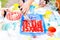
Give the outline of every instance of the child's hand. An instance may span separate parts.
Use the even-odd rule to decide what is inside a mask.
[[[25,14],[29,9],[30,5],[29,6],[28,2],[26,2],[19,8],[23,10],[21,11]]]

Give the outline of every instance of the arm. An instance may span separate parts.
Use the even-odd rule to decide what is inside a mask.
[[[20,8],[21,10],[22,8],[22,12],[25,13],[29,10],[30,6],[34,0],[28,0],[24,3],[23,4]]]
[[[23,5],[23,1],[21,0],[19,2],[20,7],[21,6]]]
[[[27,0],[26,4],[27,2],[30,6],[34,0]],[[20,0],[19,3],[21,5],[23,5],[23,0]]]
[[[34,0],[27,0],[27,2],[30,6]]]

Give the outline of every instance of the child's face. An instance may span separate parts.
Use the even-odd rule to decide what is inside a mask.
[[[42,7],[44,7],[46,5],[44,0],[40,0],[40,1],[39,5]]]

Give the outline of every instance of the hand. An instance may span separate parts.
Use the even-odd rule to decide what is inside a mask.
[[[29,10],[30,4],[29,6],[28,2],[26,2],[19,8],[22,9],[22,13],[24,14]]]

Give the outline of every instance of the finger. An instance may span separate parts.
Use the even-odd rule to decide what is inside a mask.
[[[22,14],[24,12],[22,11],[23,9],[21,6],[19,9]]]
[[[28,13],[29,9],[30,8],[28,8],[25,13],[26,15]]]
[[[28,13],[28,9],[25,13],[26,15]]]
[[[24,7],[22,10],[23,14],[25,14],[26,10]]]
[[[24,9],[22,8],[24,7],[20,7],[20,10]]]

